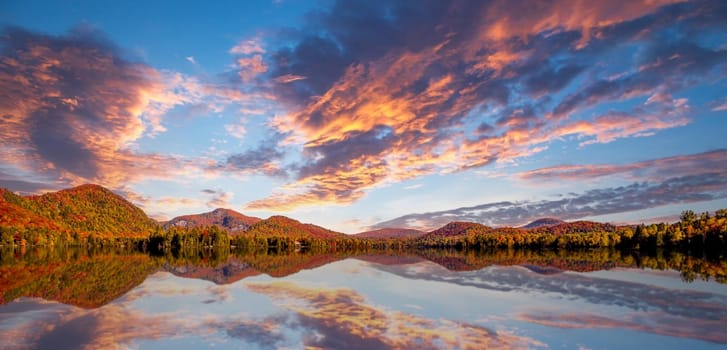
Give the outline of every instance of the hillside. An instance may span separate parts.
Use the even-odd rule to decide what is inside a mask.
[[[35,208],[35,204],[24,197],[19,196],[8,190],[4,189],[0,189],[0,229],[6,230],[11,232],[30,229],[52,230],[57,231],[67,229],[59,223],[38,214],[31,208]]]
[[[120,196],[98,185],[83,185],[77,187],[35,196],[22,197],[3,189],[0,204],[3,210],[0,219],[0,228],[9,232],[24,232],[28,230],[77,232],[84,234],[92,233],[104,236],[125,237],[145,237],[159,226],[140,209]]]
[[[535,232],[543,232],[558,235],[573,233],[605,232],[615,232],[617,227],[611,224],[589,221],[575,221],[573,222],[563,222],[556,225],[539,227],[529,230]]]
[[[533,221],[521,227],[521,228],[525,229],[529,229],[554,226],[566,223],[565,221],[555,218],[542,218]]]
[[[451,222],[440,228],[423,235],[422,238],[451,237],[468,235],[469,234],[482,234],[486,233],[501,234],[543,233],[557,235],[572,233],[611,232],[616,232],[616,226],[611,224],[588,221],[582,221],[566,222],[556,219],[551,219],[547,218],[534,221],[527,225],[519,228],[513,227],[504,227],[492,228],[478,223],[468,222]]]
[[[398,238],[415,238],[424,235],[426,232],[414,229],[390,228],[384,228],[382,229],[374,230],[358,233],[353,235],[354,237],[361,238],[375,239]]]
[[[468,222],[451,222],[436,230],[430,232],[422,237],[431,237],[454,236],[465,235],[471,233],[484,233],[492,231],[492,228],[478,223]]]
[[[246,236],[278,236],[294,238],[337,238],[346,237],[345,234],[333,231],[311,224],[304,224],[296,220],[283,216],[273,216],[267,219],[262,220],[252,225],[245,233]]]
[[[175,227],[179,227],[190,228],[202,226],[217,226],[226,230],[232,235],[238,234],[246,230],[252,225],[260,221],[260,218],[247,216],[230,209],[218,208],[211,212],[199,214],[185,215],[173,218],[164,224],[164,228]]]

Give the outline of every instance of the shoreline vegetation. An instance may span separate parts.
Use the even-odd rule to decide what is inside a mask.
[[[134,247],[141,251],[162,251],[174,249],[208,249],[224,247],[256,250],[273,248],[282,251],[309,249],[402,249],[447,248],[483,250],[497,248],[560,249],[609,248],[624,250],[647,250],[664,249],[723,257],[727,248],[727,209],[719,209],[712,215],[706,212],[698,215],[692,211],[684,211],[676,223],[619,226],[589,221],[562,222],[551,225],[528,228],[501,227],[495,228],[472,222],[451,222],[436,230],[414,237],[399,237],[363,238],[336,232],[311,224],[305,224],[283,216],[275,216],[255,222],[241,230],[229,231],[217,225],[188,227],[172,226],[166,227],[150,218],[140,209],[116,194],[98,185],[84,185],[73,188],[36,196],[24,197],[0,188],[0,246],[109,246]]]

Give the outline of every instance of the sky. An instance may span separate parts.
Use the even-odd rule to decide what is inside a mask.
[[[520,225],[541,217],[621,223],[672,220],[683,210],[712,211],[727,206],[727,1],[620,0],[482,1],[198,1],[58,1],[8,0],[0,2],[0,186],[24,194],[36,194],[88,183],[97,183],[119,193],[159,220],[225,207],[253,216],[283,215],[348,233],[391,226],[432,229],[452,221],[474,221],[493,226]]]

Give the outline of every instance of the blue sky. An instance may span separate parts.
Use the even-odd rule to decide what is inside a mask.
[[[587,3],[551,1],[534,6],[527,1],[381,2],[355,1],[281,1],[173,2],[7,1],[0,5],[0,96],[0,186],[24,193],[40,193],[90,182],[112,188],[159,219],[225,207],[263,218],[277,213],[352,234],[370,227],[403,226],[429,229],[453,220],[470,220],[492,225],[519,225],[542,216],[627,222],[672,218],[683,209],[712,210],[727,206],[727,6],[719,1],[626,1]]]

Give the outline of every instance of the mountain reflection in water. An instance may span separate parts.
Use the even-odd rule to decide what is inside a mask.
[[[440,250],[298,253],[206,251],[184,252],[160,256],[114,250],[40,250],[0,252],[0,337],[3,349],[156,348],[196,349],[201,348],[273,348],[378,349],[587,348],[721,348],[727,344],[727,333],[723,332],[727,319],[727,262],[659,252],[649,256],[617,251],[547,252],[504,250],[485,252]]]

